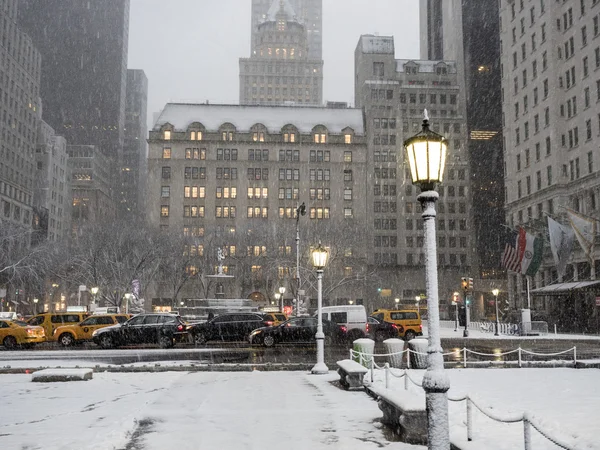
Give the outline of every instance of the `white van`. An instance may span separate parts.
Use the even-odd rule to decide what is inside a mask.
[[[367,316],[365,308],[363,305],[340,305],[336,306],[330,306],[322,307],[322,318],[346,327],[348,334],[348,338],[353,341],[353,340],[365,337],[367,334]]]

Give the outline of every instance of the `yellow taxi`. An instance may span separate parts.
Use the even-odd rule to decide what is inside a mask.
[[[276,326],[289,319],[288,318],[285,313],[277,312],[269,312],[264,315],[265,320],[267,324],[267,326]]]
[[[92,335],[95,330],[109,326],[122,323],[128,320],[131,316],[124,314],[101,314],[90,316],[78,324],[60,326],[54,330],[53,339],[63,346],[68,347],[78,343],[92,339]]]
[[[26,321],[30,325],[40,326],[44,329],[47,342],[53,340],[53,334],[55,329],[61,326],[69,324],[76,324],[82,321],[89,316],[89,313],[83,312],[56,312],[52,313],[42,313],[34,316]]]
[[[419,312],[420,311],[408,309],[396,309],[392,310],[386,309],[377,309],[370,315],[378,320],[394,324],[398,327],[398,335],[408,341],[422,334],[422,321]]]
[[[31,326],[24,322],[16,320],[0,320],[0,343],[7,349],[14,349],[19,345],[25,347],[31,347],[33,344],[43,342],[45,341],[45,336],[44,329],[39,326]]]

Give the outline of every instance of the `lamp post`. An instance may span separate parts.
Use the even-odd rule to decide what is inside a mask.
[[[300,279],[299,260],[300,252],[299,245],[300,241],[299,226],[299,220],[300,216],[304,216],[306,214],[306,210],[305,203],[301,202],[303,203],[296,208],[296,280],[297,284],[296,295],[296,316],[300,315],[299,314],[300,296],[300,288],[301,284]]]
[[[280,286],[278,289],[280,296],[281,296],[280,311],[283,312],[284,306],[284,296],[286,289],[284,286]]]
[[[281,298],[281,294],[278,292],[277,291],[274,295],[276,302],[274,303],[279,304],[280,298]]]
[[[317,362],[311,371],[314,374],[325,374],[329,371],[324,361],[324,338],[322,318],[322,282],[323,270],[327,263],[329,254],[327,249],[322,246],[319,241],[319,245],[312,251],[312,259],[313,267],[316,269],[318,282],[318,292],[317,315],[318,318],[316,338],[317,344]]]
[[[492,290],[492,293],[495,297],[495,313],[496,323],[495,336],[499,336],[499,318],[498,301],[499,289],[496,288]]]
[[[419,296],[415,296],[415,307],[416,305],[418,309],[418,313],[419,317],[421,316],[420,311],[420,303],[421,297]]]
[[[37,304],[39,300],[38,298],[34,298],[33,300],[34,304],[34,315],[38,314],[37,313]]]
[[[126,302],[125,305],[125,314],[128,314],[129,305],[129,301],[132,296],[132,294],[130,293],[125,293],[124,296]]]
[[[99,288],[97,287],[92,287],[91,290],[90,290],[93,296],[93,302],[95,306],[96,304],[96,296],[99,290]]]
[[[394,300],[396,309],[398,308],[400,300],[400,298],[395,298]]]
[[[436,214],[435,203],[440,195],[434,191],[435,184],[442,182],[447,146],[447,139],[429,129],[429,118],[425,109],[421,132],[405,141],[404,145],[413,183],[420,186],[421,192],[417,198],[422,206],[423,212],[425,240],[425,259],[428,317],[428,364],[422,383],[426,396],[426,406],[428,421],[428,450],[449,450],[450,446],[449,436],[448,405],[447,392],[450,386],[449,379],[445,371],[440,336],[436,238],[435,221]]]
[[[455,307],[455,327],[454,331],[457,331],[458,329],[459,324],[458,313],[458,304],[459,292],[454,292],[453,295],[453,300],[452,302]]]

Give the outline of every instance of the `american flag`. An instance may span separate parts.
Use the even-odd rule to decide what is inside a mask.
[[[518,238],[519,240],[519,232],[511,230],[507,232],[505,243],[505,247],[501,259],[502,268],[503,267],[510,271],[516,272],[520,272],[521,256],[522,256],[519,251]]]

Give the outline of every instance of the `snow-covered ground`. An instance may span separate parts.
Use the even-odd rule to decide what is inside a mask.
[[[334,381],[339,377],[334,372],[321,376],[300,372],[255,372],[236,372],[95,373],[92,380],[62,383],[32,383],[30,375],[0,375],[0,448],[5,449],[168,449],[282,449],[365,449],[385,447],[392,449],[420,449],[425,448],[388,441],[389,435],[378,421],[382,415],[375,402],[363,392],[342,391]],[[470,393],[483,408],[492,408],[495,415],[502,416],[527,411],[553,436],[574,444],[576,449],[599,449],[598,430],[600,391],[596,386],[600,371],[593,369],[456,369],[447,371],[451,379],[450,398]],[[474,409],[474,440],[463,448],[472,449],[523,449],[523,423],[507,424],[493,422]],[[454,438],[466,441],[466,404],[450,402],[451,432]],[[557,448],[533,430],[533,448],[537,450]],[[403,390],[403,381],[392,377],[392,389]],[[375,384],[384,385],[384,374],[375,372]],[[424,371],[412,370],[411,377],[419,382]],[[423,395],[420,388],[412,386],[408,389],[416,395]]]

